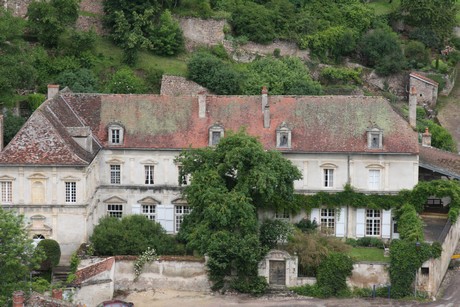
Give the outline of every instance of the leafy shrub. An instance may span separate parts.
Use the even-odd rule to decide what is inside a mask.
[[[230,23],[231,23],[233,30],[236,35],[243,35],[248,37],[252,41],[260,43],[270,43],[276,36],[275,29],[272,17],[272,12],[262,5],[252,2],[247,2],[243,5],[238,5],[233,11]]]
[[[352,85],[331,85],[323,87],[324,94],[327,95],[351,95],[356,91],[357,87],[358,86]]]
[[[106,91],[110,93],[125,94],[137,94],[144,93],[146,88],[143,80],[135,75],[134,71],[128,68],[122,68],[113,74],[106,87]]]
[[[42,278],[39,277],[32,282],[32,290],[42,294],[46,291],[50,289],[51,285],[46,279]]]
[[[293,229],[291,224],[289,222],[277,219],[272,220],[270,219],[263,222],[260,227],[260,239],[261,245],[267,249],[272,249],[276,247],[279,243],[283,243],[287,242],[288,237],[292,232]]]
[[[352,274],[353,266],[353,262],[349,256],[340,253],[332,252],[322,261],[318,268],[317,277],[317,281],[318,287],[320,287],[324,296],[337,296],[342,292],[347,289],[346,278]]]
[[[384,246],[383,241],[377,238],[371,237],[363,237],[356,240],[356,244],[357,246],[368,247],[372,247],[383,248]]]
[[[423,43],[418,41],[411,41],[405,46],[404,50],[404,54],[408,61],[408,63],[412,68],[419,69],[426,66],[430,63],[429,55],[429,51]]]
[[[426,120],[417,120],[417,130],[423,133],[428,126],[429,131],[432,135],[431,146],[448,151],[453,152],[457,152],[457,145],[449,131],[443,127],[430,120],[424,119]]]
[[[423,230],[423,226],[421,218],[419,217],[413,205],[408,204],[404,204],[398,211],[398,229],[400,234],[400,238],[404,240],[405,239],[413,241],[419,240],[423,241],[424,235]]]
[[[329,66],[321,70],[320,77],[323,82],[327,84],[347,84],[351,83],[360,84],[362,83],[361,75],[362,69],[360,68],[355,69],[343,67],[333,67]]]
[[[55,82],[59,84],[63,87],[69,87],[73,92],[78,93],[90,93],[97,92],[97,84],[98,80],[92,71],[85,68],[74,70],[68,70],[64,71],[58,75]]]
[[[291,288],[292,291],[299,295],[305,296],[316,297],[324,297],[324,295],[321,287],[316,283],[317,284],[311,285],[305,285]]]
[[[259,295],[263,294],[267,291],[268,287],[268,284],[264,276],[254,276],[252,277],[246,277],[244,278],[240,277],[232,281],[231,286],[230,284],[231,287],[239,292],[244,293],[248,293],[254,295]]]
[[[32,111],[34,111],[44,102],[46,98],[45,95],[37,93],[32,93],[34,94],[30,94],[27,96],[27,100],[29,107]]]
[[[295,226],[303,232],[306,233],[310,233],[315,232],[318,226],[315,219],[312,221],[306,218],[302,219],[302,220],[295,224]]]
[[[44,251],[46,257],[41,264],[41,270],[50,270],[58,265],[60,260],[61,254],[61,252],[59,244],[57,241],[50,239],[44,239],[39,242],[36,249],[40,249]]]
[[[159,254],[168,254],[170,250],[174,248],[174,239],[167,234],[160,224],[150,220],[146,217],[142,215],[129,215],[120,220],[113,217],[103,217],[95,228],[90,240],[95,249],[95,254],[100,255],[138,255],[146,251],[149,247],[154,249]]]
[[[184,49],[184,40],[183,36],[182,31],[177,21],[173,19],[171,14],[169,10],[165,10],[161,15],[158,23],[152,32],[150,39],[153,45],[152,49],[154,53],[160,55],[169,56],[176,55]]]
[[[431,62],[431,67],[436,70],[440,73],[443,74],[448,73],[448,72],[450,68],[448,64],[442,60],[440,59],[436,59]]]

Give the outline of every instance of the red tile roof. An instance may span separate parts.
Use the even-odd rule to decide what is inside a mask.
[[[417,73],[413,72],[409,75],[412,77],[414,77],[420,79],[420,80],[431,84],[438,87],[439,83],[429,78]]]
[[[58,98],[47,101],[34,113],[29,121],[0,156],[0,163],[76,164],[90,161],[93,156],[86,153],[73,141],[64,128],[68,127],[89,126],[97,140],[104,147],[166,149],[179,149],[204,147],[208,145],[208,130],[214,123],[220,123],[226,131],[246,127],[247,133],[258,137],[266,149],[276,149],[276,130],[283,121],[292,129],[292,152],[347,152],[362,153],[369,152],[418,154],[417,137],[406,121],[394,112],[389,103],[381,97],[319,96],[268,96],[270,108],[270,128],[264,128],[261,101],[261,96],[206,96],[206,118],[198,118],[198,97],[185,96],[135,95],[66,94]],[[383,130],[383,149],[368,149],[366,129],[376,125]],[[115,122],[125,128],[123,144],[115,146],[108,144],[107,127]]]
[[[437,172],[443,174],[447,176],[456,178],[460,180],[460,155],[453,153],[445,151],[432,147],[428,147],[420,145],[420,166]]]

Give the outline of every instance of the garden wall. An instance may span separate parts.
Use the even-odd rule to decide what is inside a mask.
[[[371,288],[375,285],[377,287],[390,284],[389,271],[388,273],[389,264],[385,263],[375,263],[361,262],[359,263],[355,263],[353,266],[352,276],[347,279],[347,283],[349,287],[366,288]]]

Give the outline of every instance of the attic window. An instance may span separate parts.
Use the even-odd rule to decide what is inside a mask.
[[[373,128],[369,128],[367,131],[367,138],[368,148],[371,149],[382,149],[383,147],[383,130],[375,127]]]
[[[285,122],[283,122],[276,130],[276,147],[279,148],[291,148],[291,130]]]
[[[122,127],[117,125],[111,125],[108,130],[109,142],[112,145],[119,145],[123,143],[123,140],[124,132]]]
[[[215,124],[209,128],[209,146],[215,146],[219,143],[220,139],[224,136],[224,129],[222,125],[218,124]]]

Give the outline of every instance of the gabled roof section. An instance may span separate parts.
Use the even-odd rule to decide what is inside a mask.
[[[439,84],[439,83],[429,78],[417,73],[413,72],[411,74],[410,72],[410,77],[412,77],[417,79],[421,81],[432,85],[437,87]]]
[[[453,177],[460,181],[460,155],[453,153],[441,150],[433,147],[429,147],[420,145],[420,155],[419,166],[440,173],[449,177]]]
[[[77,144],[69,134],[66,127],[73,126],[71,127],[83,126],[76,116],[60,97],[54,99],[45,101],[33,114],[7,146],[0,154],[0,164],[62,165],[77,166],[88,165],[94,156],[97,149],[90,153],[85,150]]]
[[[117,122],[125,127],[123,148],[178,149],[208,147],[208,128],[218,121],[226,131],[231,130],[235,131],[245,126],[248,133],[259,138],[266,149],[276,149],[276,128],[283,122],[288,122],[292,128],[292,146],[289,152],[367,152],[390,153],[418,153],[417,137],[406,121],[393,111],[388,101],[380,97],[348,96],[269,96],[270,114],[270,128],[264,128],[261,107],[261,96],[217,96],[211,95],[206,97],[206,118],[198,118],[198,97],[185,96],[68,94],[63,96],[84,124],[91,127],[92,132],[103,146],[109,148],[107,128],[110,123]],[[383,149],[368,149],[366,130],[373,124],[383,129]]]

